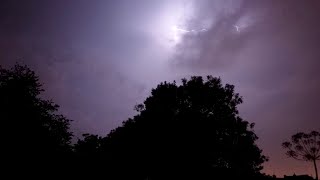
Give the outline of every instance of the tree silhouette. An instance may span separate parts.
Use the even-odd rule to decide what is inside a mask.
[[[255,124],[250,124],[239,116],[237,106],[242,102],[242,98],[238,94],[234,92],[234,86],[228,84],[223,86],[220,79],[208,76],[205,82],[202,77],[193,77],[189,80],[183,79],[181,85],[165,82],[158,85],[157,88],[152,90],[151,96],[146,99],[143,104],[140,104],[135,107],[139,114],[124,122],[122,126],[111,131],[107,137],[103,139],[104,142],[101,147],[106,154],[115,174],[132,179],[190,179],[194,178],[201,179],[209,179],[215,177],[252,177],[260,174],[262,167],[262,163],[267,160],[255,143],[258,138],[252,129]]]
[[[86,133],[87,134],[83,134],[84,139],[79,139],[77,143],[74,146],[75,152],[89,154],[94,154],[98,153],[101,148],[102,144],[102,137],[97,136],[99,135],[94,135]]]
[[[0,114],[2,125],[2,129],[5,135],[2,147],[3,149],[12,161],[18,160],[20,162],[26,159],[34,161],[33,165],[36,160],[47,161],[53,160],[60,156],[61,156],[70,151],[70,142],[73,134],[69,132],[70,120],[61,115],[57,114],[58,106],[51,101],[45,100],[40,96],[43,91],[42,86],[39,81],[38,75],[37,77],[34,72],[27,67],[17,64],[10,69],[7,69],[0,67]]]
[[[293,158],[297,160],[309,161],[313,162],[315,170],[316,179],[318,180],[318,174],[316,161],[320,160],[320,133],[316,131],[311,131],[313,132],[307,133],[300,132],[295,134],[291,137],[291,142],[289,141],[283,142],[282,147],[283,145],[283,148],[287,149],[286,155]]]

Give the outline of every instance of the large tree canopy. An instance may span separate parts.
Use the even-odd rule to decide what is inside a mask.
[[[262,163],[266,161],[267,159],[255,143],[258,138],[252,129],[254,125],[240,118],[237,107],[242,102],[242,98],[238,94],[234,92],[234,86],[227,84],[223,86],[220,79],[209,76],[204,81],[202,77],[192,77],[188,80],[183,78],[182,84],[164,82],[158,85],[157,88],[152,90],[151,96],[146,99],[143,104],[137,105],[135,109],[140,113],[134,117],[124,122],[122,126],[115,129],[105,138],[101,146],[109,155],[108,161],[112,163],[112,168],[120,175],[127,176],[133,179],[145,179],[192,178],[203,179],[222,176],[227,177],[235,176],[240,177],[257,176],[262,168]]]
[[[61,115],[57,114],[58,106],[51,101],[42,99],[40,95],[43,90],[38,78],[32,70],[25,66],[17,65],[10,69],[7,69],[0,67],[0,113],[2,128],[4,135],[2,147],[8,155],[7,158],[12,160],[22,158],[40,159],[47,160],[52,157],[70,150],[70,144],[72,133],[69,132],[70,120]]]

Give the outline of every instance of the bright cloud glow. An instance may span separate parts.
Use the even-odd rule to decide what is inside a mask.
[[[193,32],[186,27],[187,21],[191,19],[193,12],[193,6],[192,1],[184,0],[180,0],[176,1],[171,1],[167,5],[163,7],[162,13],[161,13],[155,17],[150,24],[149,29],[152,35],[156,40],[159,43],[166,48],[172,49],[176,45],[181,42],[183,36],[187,33]]]
[[[176,44],[180,42],[181,42],[182,37],[185,33],[189,33],[193,31],[190,31],[180,28],[176,26],[173,26],[171,29],[172,33],[171,31],[169,37],[170,35],[172,39],[174,44]]]

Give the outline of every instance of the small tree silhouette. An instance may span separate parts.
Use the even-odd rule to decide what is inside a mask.
[[[292,136],[291,142],[287,141],[282,144],[283,148],[287,149],[286,155],[295,159],[305,161],[312,161],[314,165],[315,170],[316,178],[318,180],[318,175],[316,161],[320,159],[320,133],[316,131],[311,132],[307,134],[302,132],[300,132]]]

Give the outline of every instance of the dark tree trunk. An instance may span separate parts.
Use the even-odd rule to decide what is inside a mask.
[[[313,160],[315,170],[316,180],[318,180],[318,174],[316,161],[317,160]]]

